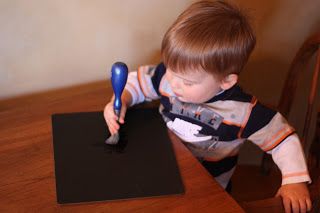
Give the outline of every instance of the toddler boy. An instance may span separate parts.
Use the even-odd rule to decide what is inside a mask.
[[[311,209],[311,203],[306,183],[311,182],[298,136],[281,114],[264,106],[253,96],[246,93],[237,85],[238,77],[254,48],[256,40],[252,29],[245,16],[236,8],[222,1],[202,1],[193,4],[182,13],[168,30],[165,35],[162,42],[162,58],[163,62],[156,66],[141,66],[137,72],[130,72],[127,85],[122,96],[123,106],[119,120],[123,124],[127,107],[149,100],[160,99],[161,104],[159,109],[168,128],[174,132],[212,175],[224,188],[229,189],[229,182],[235,168],[240,147],[245,141],[249,140],[271,155],[282,172],[282,185],[277,193],[282,197],[287,213],[291,210],[304,212]],[[105,106],[104,115],[111,134],[115,134],[120,128],[113,110],[113,99]]]

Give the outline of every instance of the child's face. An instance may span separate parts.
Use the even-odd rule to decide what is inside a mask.
[[[174,72],[168,68],[165,75],[170,85],[172,90],[180,101],[192,103],[201,103],[206,102],[222,90],[221,85],[221,81],[217,79],[212,75],[206,72],[202,71],[192,71],[184,73],[180,73]]]

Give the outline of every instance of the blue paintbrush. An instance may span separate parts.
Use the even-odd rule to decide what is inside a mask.
[[[114,105],[114,109],[115,113],[118,117],[118,119],[120,118],[120,114],[122,105],[121,96],[127,81],[128,73],[128,68],[126,64],[121,62],[117,62],[113,64],[111,71],[111,80],[114,93],[115,97],[113,107]],[[107,144],[117,144],[119,140],[119,133],[116,133],[108,138],[105,142]]]

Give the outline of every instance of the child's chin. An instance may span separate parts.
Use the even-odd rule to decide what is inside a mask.
[[[177,97],[179,101],[186,102],[188,102],[188,100],[187,100],[182,97]]]
[[[184,102],[191,103],[195,103],[196,104],[200,102],[196,102],[192,100],[181,97],[178,97],[178,100]]]

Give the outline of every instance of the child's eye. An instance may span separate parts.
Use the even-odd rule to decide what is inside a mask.
[[[192,86],[194,84],[191,82],[187,82],[185,81],[183,82],[185,86]]]

